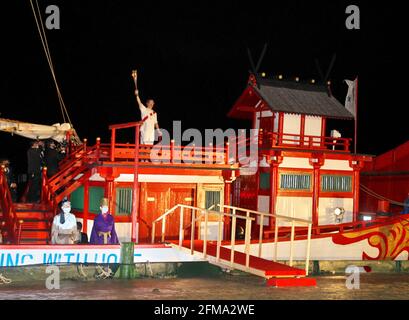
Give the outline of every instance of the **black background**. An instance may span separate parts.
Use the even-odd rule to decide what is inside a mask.
[[[135,103],[131,70],[137,67],[139,88],[142,98],[153,97],[157,104],[159,123],[163,128],[172,129],[172,120],[181,120],[183,128],[250,128],[250,123],[229,119],[226,115],[245,87],[250,67],[246,51],[248,46],[256,59],[267,41],[268,49],[260,69],[270,75],[283,74],[285,78],[298,76],[302,79],[319,78],[313,59],[318,58],[323,69],[327,68],[333,54],[337,53],[337,60],[331,74],[334,95],[343,104],[348,86],[342,80],[359,77],[359,110],[358,153],[380,154],[408,140],[408,122],[405,110],[407,103],[404,98],[406,92],[407,43],[405,10],[402,2],[321,1],[199,1],[74,1],[38,0],[44,16],[47,5],[58,5],[61,16],[61,30],[47,30],[48,40],[58,79],[73,123],[79,135],[93,143],[98,135],[107,142],[109,138],[108,124],[140,120],[140,115]],[[1,36],[0,117],[35,123],[50,124],[62,121],[58,100],[28,0],[1,3]],[[19,171],[25,171],[27,139],[0,132],[0,157],[10,157]],[[361,30],[347,30],[345,26],[345,8],[350,4],[358,5],[361,12]],[[345,131],[353,137],[353,121],[344,121]]]

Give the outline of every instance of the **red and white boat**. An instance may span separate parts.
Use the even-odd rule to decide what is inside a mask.
[[[58,246],[48,244],[50,223],[56,212],[58,203],[65,197],[69,197],[77,219],[83,223],[84,231],[90,233],[94,217],[98,214],[100,198],[104,196],[110,199],[110,211],[115,219],[120,242],[136,242],[134,263],[153,262],[176,262],[206,260],[227,268],[235,268],[265,277],[271,285],[313,285],[315,280],[307,277],[309,262],[313,260],[408,260],[409,238],[406,215],[376,213],[388,211],[386,199],[404,199],[408,191],[409,144],[407,143],[390,153],[376,157],[350,152],[352,139],[339,136],[340,127],[330,127],[333,119],[349,121],[354,117],[322,85],[275,79],[268,79],[252,74],[243,92],[229,112],[229,117],[249,119],[258,133],[255,139],[233,139],[222,145],[187,148],[172,141],[167,145],[161,144],[161,152],[152,157],[152,146],[138,144],[140,122],[111,125],[111,142],[103,143],[98,139],[92,146],[85,140],[78,146],[71,145],[66,158],[60,163],[60,171],[49,179],[43,175],[41,204],[12,203],[4,174],[0,174],[1,215],[3,242],[8,244],[0,245],[0,266],[5,267],[53,263],[118,263],[120,259],[120,246]],[[243,164],[237,154],[237,149],[257,144],[257,156]],[[122,130],[135,130],[134,143],[117,142],[117,138]],[[306,269],[292,267],[294,261],[306,261]],[[384,188],[385,181],[390,184],[389,190]],[[377,197],[381,199],[379,210]]]

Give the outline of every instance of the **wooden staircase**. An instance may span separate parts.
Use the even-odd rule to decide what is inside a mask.
[[[51,224],[50,217],[54,216],[50,208],[45,205],[38,204],[24,203],[17,203],[14,205],[17,218],[19,220],[18,241],[19,244],[48,244],[50,239],[50,230]]]
[[[98,162],[99,156],[99,146],[87,149],[85,145],[73,153],[66,159],[60,163],[60,171],[48,180],[46,169],[43,170],[41,195],[41,203],[12,203],[9,189],[2,171],[0,174],[0,201],[2,212],[2,233],[6,243],[25,244],[48,244],[50,240],[50,235],[52,220],[58,209],[58,204],[66,197],[82,185],[84,181],[90,177],[94,172],[95,163]]]
[[[306,277],[306,274],[305,270],[289,266],[285,264],[272,261],[250,255],[249,260],[249,268],[246,267],[246,254],[241,252],[235,251],[233,261],[233,268],[239,270],[246,272],[265,278],[267,286],[283,287],[292,286],[316,286],[316,278]],[[217,243],[209,241],[207,244],[206,254],[206,258],[210,263],[227,268],[231,268],[231,264],[230,259],[232,254],[231,250],[225,247],[220,247],[220,257],[219,261],[216,260],[217,254]],[[204,251],[204,240],[195,240],[193,246],[195,253],[199,255],[202,255]],[[186,240],[182,242],[183,249],[186,250],[191,251],[191,240]],[[174,246],[177,244],[175,241]]]
[[[157,224],[161,224],[161,243],[165,242],[166,236],[166,224],[171,214],[179,210],[179,239],[168,241],[172,246],[224,268],[241,270],[266,279],[266,285],[279,287],[288,286],[316,286],[316,280],[308,277],[310,251],[311,221],[299,219],[241,208],[223,205],[220,211],[215,211],[208,209],[178,204],[164,213],[153,222],[151,240],[155,244]],[[251,225],[258,215],[263,222],[265,216],[273,216],[276,220],[281,219],[292,221],[291,242],[289,254],[289,265],[275,261],[262,258],[263,230],[261,229],[257,256],[250,254],[252,231]],[[308,239],[305,260],[305,269],[293,268],[293,244],[295,225],[295,220],[308,225]],[[245,224],[244,252],[235,249],[237,219],[242,220]],[[219,215],[217,240],[207,240],[209,215]],[[222,246],[223,230],[223,221],[226,217],[231,219],[231,236],[230,241],[224,240]],[[184,239],[186,228],[184,224],[184,210],[189,210],[191,214],[191,221],[188,227],[191,230],[189,240]],[[204,223],[202,235],[198,235],[196,229],[201,230]],[[241,210],[245,214],[240,214]]]

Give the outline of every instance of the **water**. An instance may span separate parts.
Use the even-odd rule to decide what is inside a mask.
[[[0,284],[0,300],[9,299],[15,300],[24,299],[35,300],[51,299],[55,300],[64,299],[74,300],[79,299],[101,300],[112,299],[165,300],[169,299],[196,300],[208,299],[223,300],[227,299],[262,300],[270,299],[277,300],[305,300],[314,299],[333,300],[343,299],[347,300],[374,299],[409,299],[409,274],[367,274],[361,275],[359,290],[350,290],[345,287],[345,276],[323,276],[317,277],[317,287],[302,287],[282,288],[266,287],[262,278],[246,275],[223,275],[212,277],[176,278],[168,279],[146,279],[124,280],[115,279],[94,281],[68,280],[61,281],[60,289],[49,290],[45,288],[45,283],[41,281],[16,282],[6,285]]]

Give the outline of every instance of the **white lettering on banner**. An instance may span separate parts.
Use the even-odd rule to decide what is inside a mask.
[[[18,245],[10,250],[10,246],[0,246],[0,267],[12,267],[34,265],[50,265],[76,263],[95,263],[99,264],[110,263],[120,263],[120,246],[117,248],[91,248],[93,247],[75,249],[71,248],[52,248],[30,249],[19,249]],[[170,247],[151,247],[143,248],[143,246],[139,248],[136,246],[134,254],[134,263],[144,263],[149,260],[151,263],[158,262],[173,262],[194,261],[198,259]]]

